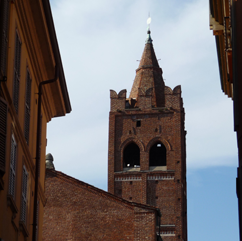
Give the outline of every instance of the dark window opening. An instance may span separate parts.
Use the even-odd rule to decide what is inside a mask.
[[[166,149],[164,145],[160,142],[157,142],[151,147],[149,157],[149,165],[152,166],[166,166]]]
[[[137,120],[136,123],[136,127],[140,127],[141,125],[141,120]]]
[[[123,159],[124,167],[139,167],[140,165],[140,150],[138,146],[135,143],[131,143],[125,147],[123,155]]]
[[[129,101],[127,99],[125,103],[125,107],[127,110],[130,106]]]

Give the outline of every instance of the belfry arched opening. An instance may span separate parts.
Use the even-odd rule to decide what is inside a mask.
[[[149,157],[149,166],[166,166],[166,147],[161,142],[157,142],[150,148]]]
[[[134,167],[140,167],[140,150],[138,146],[138,145],[133,142],[129,144],[125,147],[123,154],[123,164],[125,168]]]

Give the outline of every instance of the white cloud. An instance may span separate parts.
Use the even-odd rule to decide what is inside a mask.
[[[186,119],[186,124],[188,132],[187,135],[187,159],[188,167],[193,168],[206,167],[220,165],[218,166],[227,165],[236,165],[237,163],[236,157],[237,157],[236,135],[233,131],[233,120],[232,101],[224,97],[218,101],[211,102],[190,110],[187,114]]]

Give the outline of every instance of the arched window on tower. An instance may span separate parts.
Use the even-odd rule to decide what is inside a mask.
[[[149,158],[149,166],[166,166],[166,149],[164,145],[160,142],[156,142],[150,149]]]
[[[124,168],[136,167],[140,167],[140,150],[138,146],[134,143],[133,142],[129,144],[125,147],[123,154],[123,162]]]

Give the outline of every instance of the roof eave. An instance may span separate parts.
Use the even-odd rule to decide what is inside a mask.
[[[66,113],[70,113],[72,109],[67,88],[64,72],[62,62],[58,44],[57,38],[54,25],[51,9],[50,5],[49,0],[42,0],[42,2],[46,19],[49,34],[53,51],[56,63],[59,67],[59,79],[62,93],[65,105]]]

